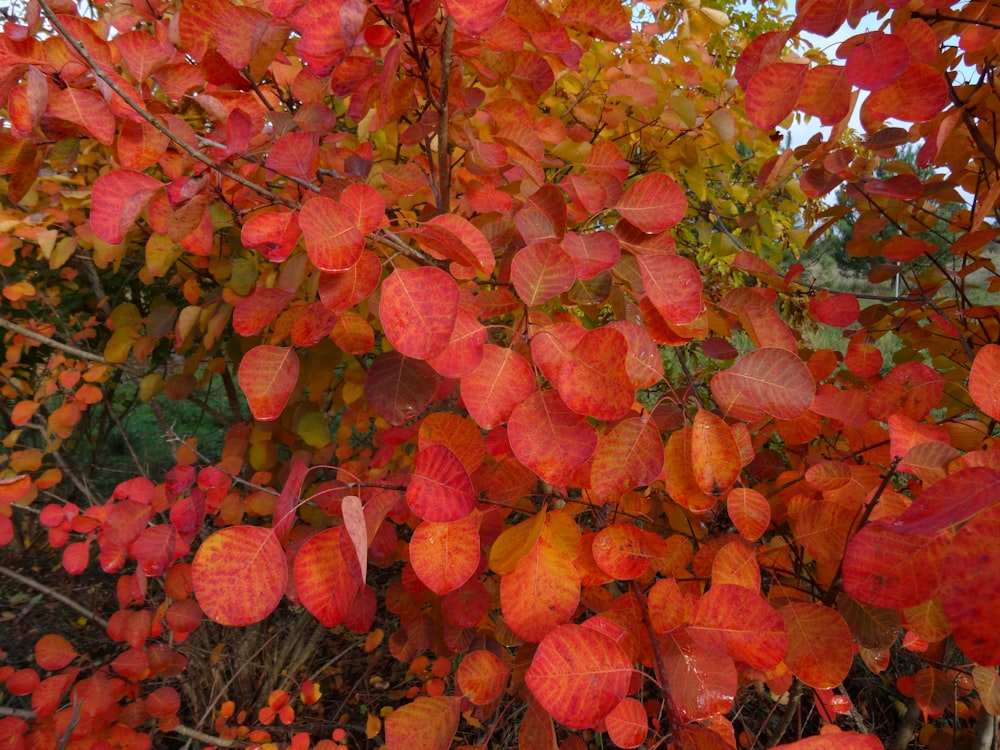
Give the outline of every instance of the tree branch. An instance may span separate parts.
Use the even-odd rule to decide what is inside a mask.
[[[89,619],[105,628],[109,625],[108,621],[96,613],[66,596],[31,578],[20,574],[4,566],[0,566],[0,574],[29,587],[57,600]]]
[[[450,15],[446,17],[441,62],[442,70],[441,74],[442,78],[438,111],[438,158],[439,200],[437,208],[438,214],[450,212],[451,178],[451,170],[449,140],[449,105],[450,71],[452,63],[452,48],[454,32],[454,19]]]
[[[82,349],[62,343],[54,339],[11,322],[4,318],[0,318],[0,327],[68,354],[79,359],[90,361],[114,368],[119,366],[109,362],[102,356],[93,354]]]

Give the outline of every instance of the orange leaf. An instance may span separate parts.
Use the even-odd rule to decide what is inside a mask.
[[[239,367],[238,378],[240,386],[246,396],[249,408],[255,419],[263,421],[275,420],[280,416],[294,389],[298,378],[299,368],[299,360],[294,350],[290,347],[282,347],[262,345],[255,347],[245,354]]]
[[[775,746],[775,750],[883,750],[883,744],[875,734],[861,734],[853,732],[836,732],[806,738],[795,742]]]
[[[395,270],[382,284],[379,314],[385,333],[395,348],[403,355],[424,361],[441,353],[449,344],[455,324],[459,299],[459,290],[453,278],[442,270],[429,266]]]
[[[453,261],[461,265],[471,267],[488,275],[492,273],[496,263],[492,247],[480,229],[464,218],[456,214],[442,214],[433,218],[421,227],[409,230],[408,234],[417,238],[421,247],[432,256]]]
[[[481,649],[465,655],[455,675],[458,688],[474,705],[489,705],[502,694],[508,678],[509,672],[499,657],[487,650]]]
[[[474,518],[467,517],[445,523],[424,521],[414,530],[410,543],[410,562],[419,580],[436,594],[443,595],[459,588],[471,578],[478,568],[481,555],[479,530]]]
[[[687,200],[683,191],[671,177],[662,173],[652,173],[642,177],[631,185],[614,208],[629,222],[646,234],[657,234],[671,228],[682,220],[687,209]]]
[[[96,91],[67,87],[58,90],[49,100],[46,112],[52,116],[79,125],[102,144],[109,145],[113,143],[116,130],[114,116],[104,98]]]
[[[501,606],[506,622],[517,636],[528,641],[540,641],[555,627],[569,621],[577,608],[580,596],[580,579],[572,559],[559,551],[544,539],[540,539],[518,562],[513,571],[503,576],[500,591]]]
[[[896,81],[906,68],[910,61],[909,47],[904,39],[898,35],[875,30],[856,35],[841,44],[837,51],[838,57],[846,58],[845,72],[853,85],[861,89],[872,91],[882,88]]]
[[[605,720],[609,737],[618,748],[632,748],[639,747],[645,740],[649,731],[649,718],[642,703],[632,697],[626,697],[609,713]]]
[[[99,238],[110,244],[117,244],[122,242],[125,236],[155,193],[163,186],[159,181],[143,173],[130,170],[119,170],[99,176],[94,182],[91,194],[91,207],[90,222],[94,232]]]
[[[449,750],[460,720],[461,702],[460,697],[444,696],[436,697],[419,697],[412,702],[397,709],[387,716],[384,722],[386,738],[386,750]]]
[[[600,436],[591,467],[591,488],[599,498],[614,502],[625,492],[635,487],[647,485],[657,478],[663,468],[664,454],[659,432],[654,422],[647,418],[633,417],[622,420],[611,429]]]
[[[862,106],[862,116],[863,120],[867,117],[882,121],[893,118],[910,122],[925,122],[938,116],[948,104],[949,98],[947,83],[941,72],[932,66],[920,63],[913,63],[907,67],[895,81],[887,86],[871,93]]]
[[[718,497],[726,493],[735,483],[742,469],[739,450],[730,428],[721,418],[704,409],[699,409],[692,424],[690,435],[692,469],[695,480],[701,490],[707,494]]]
[[[248,625],[259,621],[274,611],[284,594],[287,582],[287,566],[283,549],[271,529],[242,525],[228,527],[214,533],[202,542],[193,560],[191,572],[195,595],[204,613],[215,622],[226,625]]]
[[[794,602],[777,610],[788,628],[789,643],[785,663],[792,672],[807,685],[817,689],[833,688],[840,684],[848,674],[853,660],[854,649],[853,636],[847,623],[837,611],[818,603],[808,602]]]
[[[732,707],[737,687],[737,675],[733,659],[724,653],[706,648],[693,639],[688,628],[678,628],[666,634],[663,640],[665,669],[665,680],[681,716],[688,721],[704,721],[716,715],[728,712]]]
[[[634,525],[627,523],[617,523],[606,527],[597,533],[593,540],[592,553],[598,566],[609,575],[620,580],[631,580],[639,577],[650,565],[651,555],[646,546],[643,532]]]
[[[718,499],[703,492],[696,481],[691,462],[691,428],[685,427],[672,433],[668,440],[664,450],[664,462],[661,474],[668,494],[676,503],[696,513],[702,513],[714,507]]]
[[[574,624],[567,624],[556,628],[541,641],[525,677],[525,682],[537,701],[558,721],[569,728],[578,729],[593,727],[606,717],[627,693],[633,669],[628,657],[615,640],[597,630]]]
[[[11,477],[7,477],[0,479],[0,504],[11,504],[16,502],[26,495],[31,488],[32,484],[30,475],[25,474],[21,474]]]
[[[343,313],[369,297],[376,288],[381,277],[382,267],[380,260],[374,253],[363,251],[357,262],[350,268],[340,273],[321,273],[318,286],[319,295],[323,304],[335,314]]]
[[[246,247],[257,250],[269,260],[277,263],[288,259],[297,242],[300,232],[295,213],[288,211],[269,211],[257,213],[244,223],[241,232],[241,240]]]
[[[771,508],[765,497],[756,490],[738,487],[731,490],[727,498],[727,510],[730,518],[742,537],[752,542],[757,541],[769,527],[771,516]]]

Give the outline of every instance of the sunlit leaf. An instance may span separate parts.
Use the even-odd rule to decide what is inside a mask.
[[[789,640],[785,663],[792,672],[807,685],[820,689],[837,687],[844,679],[850,670],[854,654],[853,638],[849,627],[840,614],[835,610],[818,603],[808,602],[793,602],[777,610],[786,624]]]
[[[580,598],[580,579],[572,559],[544,539],[538,539],[525,555],[520,559],[514,569],[502,578],[500,588],[500,600],[504,617],[512,631],[522,639],[536,642],[541,640],[557,626],[569,621],[578,606]]]
[[[632,417],[624,419],[600,436],[591,467],[591,488],[601,498],[613,499],[632,488],[646,485],[655,480],[663,466],[664,456],[662,443],[654,422],[647,418]]]
[[[1000,419],[1000,344],[988,344],[979,349],[973,362],[968,383],[969,393],[978,408],[992,419],[996,420]]]
[[[730,427],[719,417],[704,409],[700,409],[695,417],[690,431],[691,461],[694,479],[700,489],[707,494],[718,497],[726,493],[735,483],[739,476],[742,467],[738,448]]]
[[[670,176],[660,173],[653,173],[642,177],[630,186],[615,207],[621,216],[647,234],[657,234],[670,228],[680,222],[687,210],[687,199],[682,190]]]
[[[621,419],[628,413],[635,396],[626,368],[628,345],[622,334],[610,328],[598,328],[585,334],[567,356],[560,367],[556,385],[560,397],[567,407],[578,414],[605,420]]]
[[[499,657],[487,650],[481,649],[467,654],[463,659],[456,672],[455,677],[458,688],[474,705],[487,705],[500,697],[510,674]]]
[[[440,696],[436,697],[418,697],[413,702],[399,707],[385,718],[386,750],[446,750],[450,748],[461,716],[461,699],[453,696]]]
[[[324,530],[311,537],[302,545],[294,559],[294,579],[296,596],[305,608],[326,627],[334,627],[343,621],[362,585],[361,572],[350,538],[341,526]]]
[[[312,263],[322,271],[333,272],[342,272],[352,267],[359,259],[365,244],[365,238],[358,229],[351,211],[346,207],[328,198],[318,197],[307,202],[299,212],[298,222],[305,239],[306,249]]]
[[[531,365],[525,358],[512,349],[486,344],[483,349],[483,357],[479,365],[461,380],[461,395],[470,415],[482,429],[491,429],[507,420],[516,406],[525,400],[537,389]]]
[[[712,390],[721,408],[728,412],[736,408],[759,409],[779,419],[795,419],[803,415],[809,408],[816,392],[816,385],[806,365],[795,355],[785,350],[771,348],[754,350],[745,355],[730,368],[717,374],[711,381]]]
[[[809,69],[808,65],[784,62],[776,62],[760,68],[752,77],[746,89],[746,99],[745,104],[747,116],[754,125],[764,130],[773,128],[782,122],[791,112],[799,98]]]
[[[772,668],[785,658],[788,641],[787,629],[780,615],[757,593],[741,586],[724,584],[713,587],[699,600],[694,612],[689,630],[693,638],[707,647],[716,649],[760,669]]]
[[[694,639],[686,628],[678,628],[666,634],[661,640],[666,671],[665,680],[679,712],[686,721],[703,721],[730,710],[737,691],[737,674],[733,659],[723,652],[707,648]]]
[[[638,747],[645,741],[649,731],[649,719],[644,705],[634,698],[626,697],[608,714],[605,720],[610,739],[620,748],[633,748]]]
[[[444,523],[465,518],[475,507],[474,487],[461,460],[446,445],[432,444],[418,450],[413,476],[406,490],[407,503],[416,515],[426,520]]]

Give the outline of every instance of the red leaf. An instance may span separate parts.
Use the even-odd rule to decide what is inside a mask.
[[[352,183],[343,190],[339,197],[339,202],[350,210],[353,216],[357,227],[364,234],[369,233],[387,225],[385,213],[386,209],[385,202],[381,195],[374,187],[361,183]]]
[[[215,622],[226,625],[248,625],[262,620],[276,608],[285,592],[288,572],[284,552],[272,530],[261,527],[241,525],[228,527],[214,533],[202,542],[193,560],[191,572],[195,595],[204,613]]]
[[[657,234],[670,228],[680,222],[687,210],[687,200],[683,191],[672,178],[665,174],[657,172],[643,176],[632,184],[615,207],[619,214],[636,227],[648,234]]]
[[[915,63],[907,67],[897,80],[885,87],[873,92],[864,102],[862,111],[863,115],[882,121],[893,118],[910,122],[925,122],[938,116],[948,104],[949,98],[947,84],[940,71],[930,65]]]
[[[312,179],[318,164],[319,150],[319,135],[311,132],[291,132],[278,137],[270,146],[270,150],[265,161],[265,167],[280,174],[307,180]],[[244,7],[239,10],[249,10]]]
[[[461,395],[469,414],[482,429],[490,430],[506,421],[516,406],[536,391],[535,377],[530,362],[513,350],[486,343],[483,349],[483,358],[479,365],[461,380]]]
[[[122,242],[127,232],[131,229],[151,198],[163,185],[157,180],[140,172],[129,170],[118,170],[98,177],[94,182],[91,194],[91,209],[90,222],[95,234],[102,240],[110,244],[118,244]]]
[[[173,687],[167,686],[162,686],[146,696],[145,705],[147,711],[153,718],[164,719],[174,716],[180,710],[181,700],[179,693]]]
[[[694,263],[682,256],[670,254],[636,255],[644,288],[648,297],[656,309],[670,325],[688,325],[700,315],[703,307],[702,298],[703,283],[701,275]]]
[[[582,235],[575,232],[570,232],[564,237],[562,245],[563,249],[576,265],[576,276],[581,279],[588,280],[593,278],[603,271],[610,270],[619,260],[621,248],[619,239],[610,232],[603,230]]]
[[[994,542],[1000,533],[1000,507],[993,507],[966,524],[955,536],[942,565],[941,602],[956,644],[969,659],[983,666],[1000,665],[1000,640],[997,636],[996,622],[1000,622],[1000,594],[997,587],[1000,580],[1000,555]]]
[[[941,567],[948,549],[948,536],[944,531],[917,535],[903,535],[898,525],[889,525],[880,521],[868,524],[851,539],[843,559],[843,588],[848,595],[863,603],[890,609],[899,609],[920,604],[933,598],[937,593]]]
[[[741,586],[730,584],[723,584],[711,588],[697,603],[689,629],[693,638],[707,647],[723,652],[758,669],[771,669],[786,657],[788,640],[787,629],[780,615],[757,593]]]
[[[516,406],[511,414],[508,426],[508,435],[512,451],[519,461],[533,471],[544,480],[554,485],[561,485],[567,480],[571,472],[586,462],[594,453],[598,440],[597,431],[584,417],[573,412],[566,406],[555,391],[547,390],[536,392]]]
[[[445,7],[449,15],[454,19],[456,27],[459,31],[472,36],[479,36],[495,26],[502,16],[507,4],[507,0],[445,0]]]
[[[397,269],[382,284],[379,314],[385,332],[394,347],[403,355],[424,361],[441,353],[449,344],[456,320],[459,298],[459,290],[453,278],[442,270],[429,266],[408,269]]]
[[[775,746],[775,750],[883,750],[883,744],[875,734],[861,734],[853,732],[836,732],[809,737],[795,742]]]
[[[298,379],[299,367],[298,357],[292,348],[261,345],[253,348],[244,355],[239,368],[238,380],[254,418],[263,421],[275,420],[279,417],[292,394]]]
[[[837,294],[821,293],[809,301],[810,313],[819,321],[827,325],[844,328],[853,325],[857,320],[860,313],[860,306],[856,296],[849,294]]]
[[[969,393],[977,407],[985,414],[994,420],[1000,420],[1000,344],[986,344],[976,354],[969,377],[968,385]]]
[[[803,30],[812,32],[821,36],[829,36],[839,29],[847,18],[852,3],[848,0],[796,0],[795,6],[796,14],[796,25]]]
[[[715,375],[711,382],[711,389],[720,407],[728,413],[735,409],[759,409],[779,419],[793,420],[803,415],[810,407],[816,391],[816,384],[806,365],[794,354],[783,349],[765,348],[752,351],[745,355],[730,368]]]
[[[102,144],[109,145],[113,143],[116,131],[115,119],[105,99],[96,91],[66,87],[59,90],[49,98],[47,114],[80,126]]]
[[[623,334],[628,342],[628,355],[626,359],[626,371],[633,387],[637,389],[649,388],[659,382],[663,377],[663,360],[659,349],[646,328],[630,321],[611,321],[606,326]]]
[[[799,111],[817,117],[823,125],[835,125],[847,116],[851,108],[852,88],[843,66],[827,65],[820,65],[810,68],[805,78],[796,107]]]
[[[442,214],[433,218],[421,227],[409,230],[408,234],[417,238],[422,248],[434,257],[451,260],[461,265],[470,267],[489,275],[494,269],[496,262],[490,243],[478,228],[467,220],[455,214]]]
[[[69,665],[78,655],[69,641],[57,634],[47,634],[38,640],[34,648],[35,659],[40,668],[47,671],[58,671]]]
[[[725,654],[704,647],[693,639],[687,628],[677,628],[666,634],[662,641],[666,669],[665,680],[680,714],[686,721],[703,721],[731,710],[737,687],[737,675],[733,659]]]
[[[484,356],[484,346],[488,337],[488,331],[473,314],[460,306],[457,311],[454,329],[452,331],[448,346],[438,355],[427,360],[436,372],[446,378],[461,378],[469,374],[479,366]]]
[[[881,370],[883,363],[882,353],[870,338],[867,330],[860,330],[850,338],[844,360],[849,370],[858,377],[865,378],[877,375]]]
[[[460,721],[461,701],[460,697],[444,696],[436,697],[418,697],[412,702],[395,709],[385,720],[386,747],[392,750],[448,750],[451,746]]]
[[[421,422],[418,435],[418,450],[436,444],[444,445],[454,452],[470,475],[484,462],[484,443],[480,429],[472,422],[455,414],[447,412],[436,412],[429,415]]]
[[[907,262],[921,257],[925,255],[933,255],[939,248],[934,244],[922,239],[898,235],[891,238],[881,246],[881,251],[885,259],[896,262]]]
[[[797,102],[804,85],[809,68],[807,64],[777,62],[763,67],[753,75],[746,89],[745,106],[747,116],[754,125],[763,130],[770,130],[779,124],[791,113]]]
[[[944,392],[944,379],[941,374],[923,363],[915,362],[904,362],[893,369],[878,383],[871,390],[868,405],[869,415],[881,421],[887,421],[892,414],[899,412],[918,422],[924,419],[939,402]]]
[[[515,255],[511,264],[511,280],[518,295],[529,307],[546,302],[571,288],[576,279],[576,268],[574,262],[563,250],[561,246],[552,242],[534,242],[519,250]]]
[[[603,633],[579,625],[567,624],[557,628],[545,637],[539,645],[525,677],[525,682],[537,701],[558,721],[569,728],[578,729],[593,727],[606,717],[627,693],[634,667],[618,643]]]
[[[410,562],[418,579],[432,591],[442,596],[459,588],[471,578],[478,568],[481,555],[479,530],[476,522],[470,515],[454,521],[443,523],[424,520],[414,531],[409,546]]]
[[[664,452],[664,463],[662,475],[667,492],[676,503],[696,513],[704,513],[717,505],[717,498],[702,491],[695,478],[691,458],[691,428],[684,427],[675,431],[668,439]]]
[[[283,483],[281,492],[277,500],[272,518],[272,528],[278,539],[285,539],[293,527],[297,517],[297,511],[304,482],[308,472],[308,466],[301,458],[295,457],[290,462],[288,473]]]
[[[361,587],[361,573],[351,541],[342,526],[324,530],[308,539],[295,557],[293,566],[295,592],[302,605],[326,627],[334,627],[344,621]]]
[[[341,314],[369,297],[376,288],[381,277],[382,267],[380,260],[374,253],[363,251],[357,262],[351,268],[339,273],[321,273],[318,286],[319,295],[323,304],[335,314]]]
[[[602,0],[571,0],[560,15],[560,22],[571,28],[579,30],[585,34],[600,39],[621,42],[629,40],[632,34],[629,15],[623,6],[616,3],[607,3]]]
[[[837,611],[818,603],[808,602],[793,602],[777,610],[787,626],[789,641],[785,664],[802,682],[816,689],[834,688],[846,678],[853,661],[854,641],[849,626]]]
[[[294,295],[284,290],[277,288],[260,288],[255,290],[248,296],[235,303],[233,313],[233,328],[239,335],[248,337],[257,335],[263,328],[271,323],[284,308],[286,304]]]
[[[377,356],[365,375],[364,388],[365,396],[377,413],[392,425],[402,425],[420,415],[431,401],[437,388],[438,376],[426,362],[406,357],[394,350]]]
[[[604,327],[588,331],[579,341],[562,364],[556,382],[558,392],[564,403],[573,411],[579,414],[605,420],[619,419],[628,414],[635,397],[625,366],[628,345],[623,335],[614,329]]]
[[[246,247],[259,251],[264,257],[273,262],[281,262],[287,259],[297,243],[300,232],[295,212],[278,210],[257,213],[245,222],[241,231],[241,240]]]
[[[745,47],[738,60],[735,73],[739,85],[745,89],[753,76],[761,67],[777,62],[780,58],[785,45],[789,38],[789,34],[786,30],[766,32],[756,37]]]
[[[335,272],[345,271],[350,268],[358,261],[364,248],[365,238],[356,226],[355,219],[350,209],[330,199],[323,197],[317,197],[306,203],[299,213],[298,222],[304,236],[308,255],[313,264],[322,271]]]
[[[903,38],[894,34],[877,31],[869,31],[855,36],[841,44],[837,51],[838,57],[846,58],[845,72],[853,85],[861,89],[872,91],[883,88],[897,80],[910,62],[909,47]]]
[[[445,523],[462,519],[468,516],[475,507],[475,490],[468,473],[459,458],[446,445],[432,444],[418,450],[412,478],[406,490],[407,502],[414,514],[425,520]]]
[[[644,486],[654,481],[663,469],[664,454],[659,432],[654,422],[647,418],[634,417],[625,419],[600,436],[591,467],[591,487],[598,497],[607,501],[617,501],[623,493],[635,487]]]

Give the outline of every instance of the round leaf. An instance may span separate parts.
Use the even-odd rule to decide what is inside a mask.
[[[541,641],[525,677],[525,682],[537,701],[560,723],[570,728],[579,729],[594,727],[610,713],[627,694],[633,667],[620,645],[610,637],[596,630],[572,624],[557,627]]]
[[[554,390],[536,392],[515,407],[508,424],[508,435],[512,451],[517,459],[544,480],[555,485],[564,483],[572,471],[587,461],[594,453],[598,440],[597,431],[584,417],[574,413],[566,406]]]
[[[475,705],[488,705],[501,696],[508,678],[508,671],[499,657],[489,651],[482,649],[466,655],[459,666],[455,676],[459,690]]]
[[[214,621],[226,625],[247,625],[260,621],[276,608],[285,592],[287,581],[287,566],[283,549],[271,529],[253,526],[240,525],[225,528],[210,535],[200,546],[193,561],[191,573],[195,596],[205,615]]]
[[[468,581],[477,570],[481,555],[479,530],[475,521],[469,516],[446,523],[424,521],[414,530],[410,543],[410,562],[417,576],[431,591],[442,596],[458,588]]]
[[[442,353],[449,344],[456,320],[459,298],[459,290],[453,278],[438,268],[426,266],[417,268],[396,270],[383,281],[379,313],[385,333],[397,351],[408,357],[425,360]]]
[[[414,514],[425,520],[444,523],[461,519],[469,515],[475,507],[475,490],[468,473],[458,456],[445,445],[431,444],[418,450],[412,479],[406,490],[407,502]]]
[[[361,571],[350,539],[341,526],[318,533],[305,542],[295,557],[294,564],[295,593],[304,607],[326,627],[335,627],[345,619],[362,584]]]
[[[671,177],[662,173],[652,173],[642,177],[629,187],[615,208],[621,216],[644,233],[657,234],[670,228],[680,222],[687,210],[687,200],[683,191]]]

